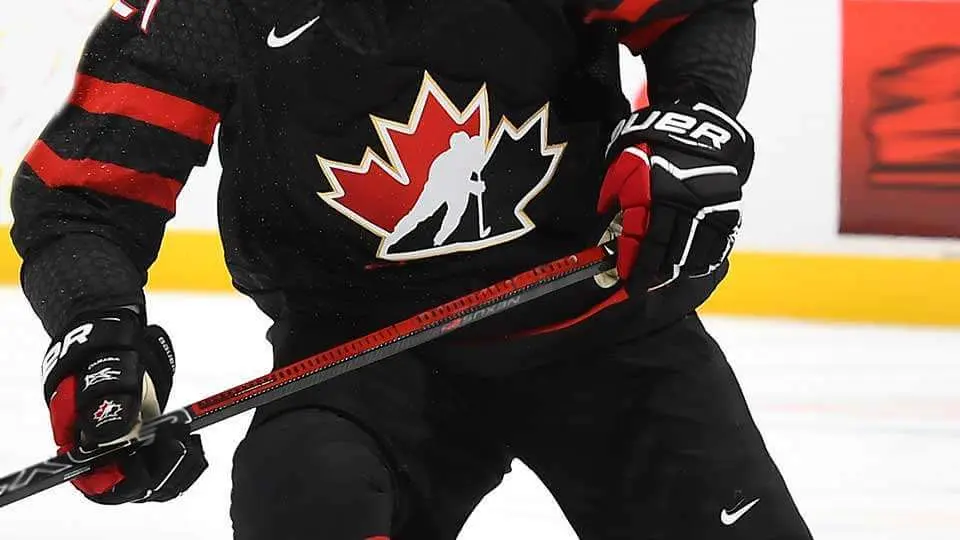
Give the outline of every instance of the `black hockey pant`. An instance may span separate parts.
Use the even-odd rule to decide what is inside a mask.
[[[519,458],[541,478],[582,540],[809,540],[810,535],[747,410],[742,393],[722,353],[694,315],[650,336],[602,347],[592,356],[555,351],[557,359],[550,364],[507,376],[484,378],[444,372],[443,364],[408,353],[343,376],[318,387],[310,404],[260,411],[252,429],[236,453],[232,513],[236,540],[453,540],[478,502],[501,481],[512,459]],[[502,524],[510,539],[510,523]]]

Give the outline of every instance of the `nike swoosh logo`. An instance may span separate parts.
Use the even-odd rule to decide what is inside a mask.
[[[731,514],[725,509],[722,510],[720,514],[720,519],[723,524],[727,526],[733,525],[735,523],[754,507],[761,499],[758,498]]]
[[[321,18],[318,16],[316,17],[292,32],[283,36],[277,36],[276,31],[276,25],[272,28],[270,33],[267,38],[267,45],[272,48],[280,48],[290,44],[315,24]]]

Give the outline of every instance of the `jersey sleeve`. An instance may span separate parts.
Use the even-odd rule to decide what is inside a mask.
[[[708,101],[734,114],[742,107],[750,77],[755,43],[755,27],[754,0],[596,0],[594,8],[587,14],[587,21],[604,21],[616,26],[622,42],[635,54],[642,56],[647,69],[649,94],[652,102],[681,98]]]
[[[64,107],[53,117],[15,174],[11,203],[14,215],[12,239],[24,262],[21,272],[22,288],[48,331],[53,333],[82,311],[107,307],[142,304],[147,271],[156,258],[166,223],[175,214],[176,200],[193,167],[204,165],[210,152],[216,127],[230,106],[237,77],[238,42],[233,21],[225,0],[117,0],[88,40],[80,61],[74,87]]]

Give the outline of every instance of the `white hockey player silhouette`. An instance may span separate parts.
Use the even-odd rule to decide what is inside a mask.
[[[450,148],[436,157],[429,169],[427,179],[419,198],[413,207],[397,224],[393,232],[385,239],[385,247],[389,248],[415,229],[418,225],[433,216],[442,206],[447,205],[440,229],[434,237],[434,246],[442,246],[460,224],[472,194],[481,197],[486,187],[479,175],[485,163],[485,149],[481,136],[470,137],[466,132],[458,131],[450,137]]]

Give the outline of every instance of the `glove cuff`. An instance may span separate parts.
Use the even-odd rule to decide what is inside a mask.
[[[62,332],[54,338],[43,360],[43,390],[45,402],[49,403],[58,386],[66,377],[84,372],[90,365],[110,356],[128,352],[134,353],[154,383],[161,408],[165,407],[171,389],[175,365],[175,357],[169,336],[160,326],[145,326],[140,314],[128,309],[118,309],[81,315]]]
[[[642,143],[650,143],[680,149],[687,154],[722,162],[736,163],[741,156],[753,153],[753,140],[750,134],[730,115],[707,103],[697,102],[689,105],[679,100],[673,103],[664,103],[638,110],[619,122],[613,132],[606,154],[611,163],[627,148]],[[750,169],[753,161],[737,165]],[[749,152],[744,151],[745,146],[749,147]]]

